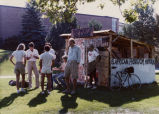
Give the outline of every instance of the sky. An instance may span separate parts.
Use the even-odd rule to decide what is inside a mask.
[[[120,12],[118,7],[113,5],[110,1],[111,0],[97,0],[96,2],[88,3],[83,4],[85,5],[79,4],[77,6],[78,10],[77,13],[87,14],[96,15],[107,16],[119,18],[120,22],[125,22],[123,16],[121,14],[121,12]],[[25,7],[26,1],[28,0],[0,0],[0,5],[14,6],[19,7]],[[158,2],[156,2],[154,6],[155,12],[155,13],[159,14],[159,6],[158,8],[159,4],[159,0],[158,1]],[[103,9],[99,8],[99,4],[101,3],[106,5],[105,6]],[[123,7],[123,9],[126,8],[130,7],[128,6],[130,5],[126,4]]]

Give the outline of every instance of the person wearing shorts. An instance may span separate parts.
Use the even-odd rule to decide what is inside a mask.
[[[19,89],[19,84],[20,74],[22,77],[22,85],[21,92],[23,92],[24,92],[26,91],[22,88],[24,88],[25,80],[25,72],[26,58],[26,54],[24,50],[25,50],[25,45],[21,43],[21,44],[18,45],[17,50],[13,52],[10,58],[10,60],[13,64],[15,67],[14,71],[16,75],[16,81],[17,93],[19,93],[20,92]],[[15,58],[16,62],[16,63],[13,62],[13,58]]]
[[[72,38],[69,39],[69,43],[68,58],[67,63],[65,69],[65,78],[67,86],[67,89],[63,92],[68,93],[70,92],[70,75],[73,81],[73,89],[71,93],[71,94],[75,94],[76,92],[76,88],[78,76],[78,68],[81,58],[81,51],[80,46],[79,48],[76,44],[75,46],[75,40]]]
[[[55,59],[53,55],[50,53],[49,54],[50,47],[47,45],[46,44],[44,48],[45,52],[44,53],[40,55],[40,65],[41,79],[41,86],[42,92],[40,93],[44,94],[44,83],[45,75],[47,77],[48,81],[48,89],[47,87],[48,91],[47,89],[48,94],[50,94],[51,88],[51,83],[52,69],[53,64]]]

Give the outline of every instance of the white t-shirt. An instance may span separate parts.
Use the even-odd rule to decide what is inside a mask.
[[[34,56],[39,56],[38,50],[34,49],[33,50],[32,52],[29,48],[26,52],[26,56],[29,57],[31,57],[28,61],[36,61],[36,58],[32,57]]]
[[[66,64],[64,61],[61,65],[61,69],[64,70],[65,70]]]
[[[24,50],[17,50],[13,52],[12,55],[14,58],[15,56],[16,62],[24,62],[24,58],[26,57],[26,54]]]
[[[50,53],[53,55],[56,60],[55,50],[51,48],[49,52]]]
[[[52,60],[55,60],[54,56],[50,53],[48,52],[44,52],[44,53],[40,55],[40,59],[42,60],[42,67],[45,67],[50,68],[52,64]]]
[[[93,50],[94,51],[89,51],[88,54],[88,61],[89,63],[95,60],[96,60],[96,59],[99,54],[97,51]]]

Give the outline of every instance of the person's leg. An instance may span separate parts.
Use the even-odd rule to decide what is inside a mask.
[[[77,83],[77,79],[73,79],[73,91],[76,91]]]
[[[50,93],[51,89],[51,74],[46,74],[48,82],[48,90]]]
[[[34,62],[33,65],[33,69],[35,76],[36,89],[37,88],[39,88],[39,73],[37,69],[36,62]]]
[[[53,77],[53,82],[55,82],[58,86],[59,84],[57,80],[57,79],[59,75],[60,74],[53,74],[52,79]]]
[[[64,80],[64,73],[63,73],[59,75],[58,80],[62,85],[64,87],[66,87],[66,84]]]
[[[71,94],[75,94],[76,92],[77,83],[78,75],[78,63],[75,61],[73,61],[71,65],[71,74],[73,81],[73,92],[72,90]]]
[[[93,72],[93,76],[95,83],[96,87],[97,86],[97,82],[98,80],[96,76],[96,68]]]
[[[20,73],[16,73],[16,82],[17,92],[19,92],[19,85]]]
[[[70,69],[70,64],[68,62],[65,68],[65,72],[64,70],[65,74],[64,74],[66,85],[67,86],[65,91],[64,92],[68,93],[70,90],[70,72],[71,74]]]
[[[28,61],[27,68],[28,72],[29,84],[29,88],[32,88],[32,65],[30,61]]]
[[[22,88],[26,87],[25,86],[25,74],[23,74],[22,77]]]
[[[41,87],[43,93],[44,91],[44,84],[45,74],[42,73],[41,76]]]

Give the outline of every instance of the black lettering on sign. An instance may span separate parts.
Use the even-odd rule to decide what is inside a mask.
[[[93,36],[93,28],[84,28],[80,29],[72,29],[71,33],[71,37],[74,38],[83,38]]]
[[[155,60],[150,58],[146,59],[142,58],[143,59],[131,58],[129,59],[112,59],[111,62],[112,65],[123,65],[121,64],[125,65],[123,64],[128,65],[136,65],[136,64],[140,65],[144,65],[148,64],[155,65]]]

